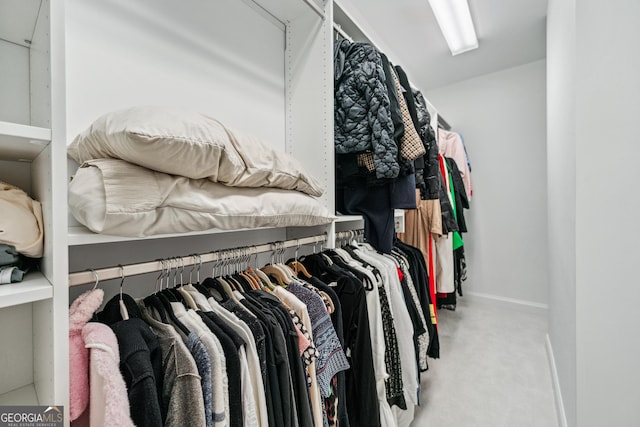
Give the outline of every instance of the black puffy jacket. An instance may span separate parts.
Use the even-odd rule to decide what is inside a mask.
[[[426,151],[424,158],[423,178],[425,185],[425,189],[420,196],[424,199],[437,199],[439,196],[440,183],[437,177],[440,173],[439,168],[438,151],[439,153],[436,137],[433,129],[430,124],[431,117],[428,112],[426,101],[420,91],[414,89],[413,93],[415,100],[418,121],[419,123],[418,132],[424,144]]]
[[[371,44],[358,42],[354,43],[341,38],[336,41],[334,61],[335,95],[335,150],[338,155],[370,152],[374,153],[374,164],[376,179],[392,179],[398,177],[400,167],[398,161],[398,147],[394,137],[394,129],[390,112],[390,104],[381,57],[379,52]]]

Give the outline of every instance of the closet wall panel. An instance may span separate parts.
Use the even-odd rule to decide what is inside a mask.
[[[70,139],[85,128],[98,116],[109,111],[130,106],[155,104],[182,107],[210,114],[227,124],[261,136],[278,148],[285,149],[284,46],[284,32],[244,3],[231,0],[208,2],[193,0],[177,2],[166,0],[156,1],[146,0],[133,2],[122,0],[91,2],[72,0],[67,4],[67,75],[68,135]]]
[[[325,193],[322,197],[322,202],[331,212],[335,211],[334,179],[333,110],[333,56],[331,48],[333,28],[332,8],[326,6],[324,22],[309,8],[286,26],[287,46],[286,54],[287,134],[287,152],[301,161],[312,175],[321,180],[325,188]]]
[[[5,393],[27,385],[33,382],[33,359],[24,356],[33,354],[33,342],[30,336],[25,336],[25,331],[31,331],[32,321],[32,304],[23,304],[0,310],[0,325],[14,325],[14,327],[4,327],[0,328],[0,341],[3,347],[0,353],[0,366],[7,367],[11,369],[0,369],[0,396]],[[0,404],[4,403],[0,399]]]
[[[50,65],[51,61],[50,26],[50,8],[49,1],[43,1],[36,22],[29,51],[30,75],[29,95],[31,111],[30,118],[30,124],[36,126],[48,128],[52,127],[51,112],[52,112],[51,101],[51,91],[52,81],[51,77],[52,69]]]
[[[29,124],[29,49],[19,45],[0,39],[0,95],[0,121],[4,121],[25,124]]]

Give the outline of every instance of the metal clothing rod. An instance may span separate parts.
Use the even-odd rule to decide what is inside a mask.
[[[317,15],[321,17],[323,21],[326,19],[326,16],[322,8],[321,8],[312,0],[304,0],[304,1]]]
[[[352,42],[353,42],[353,39],[342,29],[340,25],[334,22],[333,25],[334,30],[343,37],[348,40]]]
[[[124,277],[127,277],[162,271],[166,269],[166,263],[161,260],[118,266],[99,269],[76,272],[69,274],[69,287],[78,286],[98,282]],[[252,254],[262,253],[272,251],[275,249],[282,249],[296,247],[304,245],[316,244],[327,241],[327,235],[318,235],[309,237],[255,246],[247,246],[239,248],[232,248],[201,254],[197,254],[174,258],[170,258],[180,266],[180,268],[208,262],[219,261],[221,258],[221,253],[233,253],[234,250],[249,249]]]

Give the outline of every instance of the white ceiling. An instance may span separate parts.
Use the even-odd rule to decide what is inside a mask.
[[[481,75],[542,59],[546,57],[546,18],[547,0],[468,0],[479,41],[479,49],[452,57],[427,0],[336,0],[335,21],[341,23],[345,31],[355,33],[354,38],[361,39],[356,29],[344,17],[343,11],[361,28],[368,38],[389,56],[391,60],[403,66],[414,84],[424,91]]]

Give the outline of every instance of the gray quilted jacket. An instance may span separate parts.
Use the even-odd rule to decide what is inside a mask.
[[[335,104],[335,149],[337,154],[373,152],[376,179],[392,179],[398,176],[400,167],[398,161],[398,148],[394,138],[394,129],[389,109],[390,105],[380,53],[368,43],[353,43],[345,39],[338,39],[334,50]]]

